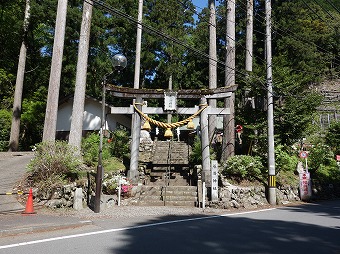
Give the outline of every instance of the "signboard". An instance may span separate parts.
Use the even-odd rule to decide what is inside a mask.
[[[211,163],[211,201],[218,201],[218,164],[217,160],[212,160]]]
[[[308,157],[308,153],[305,151],[301,151],[300,154],[300,158],[307,158]]]
[[[308,172],[304,172],[299,174],[300,180],[300,196],[301,200],[306,201],[310,199],[312,194],[311,186],[311,182],[310,173]]]
[[[164,95],[164,110],[172,111],[176,111],[177,109],[177,92],[165,92]]]

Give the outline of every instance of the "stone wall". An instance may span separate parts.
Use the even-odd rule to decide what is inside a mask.
[[[62,187],[58,187],[57,189],[53,190],[42,190],[34,189],[33,193],[35,198],[34,201],[39,204],[51,208],[58,208],[71,207],[77,210],[81,209],[87,202],[88,193],[87,192],[87,186],[77,186],[76,182],[69,184]]]
[[[225,180],[222,181],[222,186],[219,187],[219,200],[213,202],[211,201],[206,203],[206,205],[212,208],[219,208],[228,209],[233,208],[237,209],[241,208],[250,209],[254,209],[264,207],[269,205],[266,196],[266,190],[264,186],[255,186],[245,187],[233,185],[229,183]],[[277,204],[286,204],[292,202],[300,201],[298,187],[286,186],[281,186],[276,189]]]
[[[250,186],[244,187],[230,184],[227,180],[223,180],[219,187],[219,200],[214,202],[210,201],[206,201],[206,207],[229,209],[254,209],[268,206],[269,205],[266,198],[266,190],[264,186]],[[87,183],[85,183],[81,186],[75,182],[64,186],[53,191],[39,191],[35,189],[34,192],[35,202],[51,208],[56,208],[69,207],[78,210],[90,203],[94,196],[94,192],[88,193]],[[277,186],[276,193],[277,205],[286,204],[300,201],[298,186]],[[340,185],[333,185],[321,186],[314,183],[312,200],[330,199],[335,198],[340,196]],[[106,206],[113,206],[117,204],[117,195],[102,195],[103,201]],[[129,205],[129,199],[126,199],[121,205]]]

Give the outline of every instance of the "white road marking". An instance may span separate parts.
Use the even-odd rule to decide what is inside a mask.
[[[162,225],[171,224],[189,221],[204,220],[213,218],[224,217],[228,217],[247,214],[254,213],[263,212],[273,210],[277,208],[268,208],[270,209],[265,209],[253,211],[242,212],[234,213],[230,214],[216,215],[186,219],[181,219],[177,220],[154,223],[142,225],[127,227],[112,229],[97,231],[86,233],[70,235],[66,236],[56,237],[38,240],[18,243],[7,245],[0,246],[0,249],[6,249],[35,244],[50,242],[55,241],[67,239],[78,238],[86,236],[96,235],[109,233],[122,231],[127,230],[142,228],[151,227]]]

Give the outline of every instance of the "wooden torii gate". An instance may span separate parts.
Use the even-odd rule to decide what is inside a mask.
[[[134,104],[129,107],[111,107],[110,114],[129,114],[133,115],[132,120],[131,137],[132,135],[130,167],[128,173],[128,177],[132,182],[137,183],[139,176],[138,165],[141,122],[141,116],[135,108],[147,115],[158,114],[169,114],[170,112],[165,110],[161,107],[148,107],[143,103],[143,99],[164,99],[166,92],[170,92],[169,90],[161,89],[139,89],[122,87],[111,85],[106,85],[103,92],[107,91],[115,97],[126,98],[130,98],[134,100]],[[186,115],[193,115],[204,107],[200,114],[201,137],[202,157],[202,180],[204,181],[210,179],[210,152],[209,148],[208,115],[226,115],[230,114],[230,108],[212,108],[207,103],[207,99],[222,99],[230,97],[237,87],[237,85],[227,87],[222,87],[214,89],[188,89],[175,91],[177,92],[177,98],[182,99],[200,100],[200,106],[196,106],[191,108],[184,108],[180,107],[176,109],[176,113]]]

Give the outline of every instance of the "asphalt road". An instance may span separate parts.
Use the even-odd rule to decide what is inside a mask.
[[[22,179],[24,175],[27,170],[26,166],[34,156],[33,152],[0,152],[0,210],[0,214],[5,213],[9,213],[21,211],[25,208],[17,202],[17,197],[15,194],[19,190],[15,189],[16,183]],[[6,195],[6,193],[14,193],[11,195]]]
[[[127,219],[118,221],[103,218],[99,221],[94,221],[94,225],[72,231],[68,230],[55,232],[48,234],[34,234],[0,239],[0,253],[22,254],[41,253],[57,254],[64,253],[113,253],[117,254],[156,253],[234,253],[319,253],[340,253],[340,200],[310,204],[241,213],[207,216],[170,216],[131,221]]]

